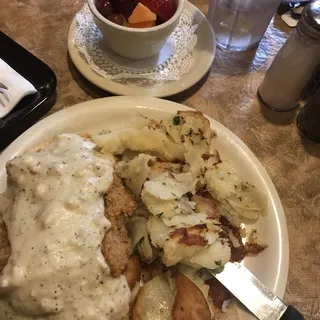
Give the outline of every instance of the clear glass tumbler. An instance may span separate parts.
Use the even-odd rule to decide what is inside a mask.
[[[208,18],[211,23],[215,33],[218,46],[228,50],[241,51],[246,50],[257,45],[263,36],[281,0],[210,0],[208,15]]]

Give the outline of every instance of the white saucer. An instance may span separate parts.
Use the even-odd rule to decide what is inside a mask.
[[[199,9],[187,1],[185,3],[185,9],[192,13],[194,24],[199,25],[196,32],[198,39],[197,43],[193,51],[194,64],[190,72],[182,76],[178,81],[174,81],[162,83],[158,83],[150,85],[138,86],[132,83],[120,83],[103,77],[96,73],[83,58],[74,44],[74,40],[76,24],[76,18],[72,21],[68,35],[68,49],[71,59],[76,67],[83,76],[92,83],[102,89],[118,95],[152,96],[159,97],[164,97],[173,95],[183,91],[189,88],[198,82],[207,72],[211,67],[215,54],[216,43],[214,33],[209,22]],[[120,57],[113,53],[105,52],[117,63],[122,65],[135,67],[138,61]]]

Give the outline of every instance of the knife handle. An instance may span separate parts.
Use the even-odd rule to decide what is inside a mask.
[[[304,318],[300,312],[296,310],[292,305],[288,306],[285,312],[282,316],[280,320],[304,320]]]

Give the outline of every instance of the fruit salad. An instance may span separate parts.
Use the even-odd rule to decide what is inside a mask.
[[[99,13],[109,20],[119,25],[135,28],[149,28],[163,23],[169,20],[173,16],[176,11],[176,6],[172,0],[96,0],[96,5]]]

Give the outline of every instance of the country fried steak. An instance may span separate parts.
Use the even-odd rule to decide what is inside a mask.
[[[112,184],[104,198],[105,204],[105,216],[111,223],[111,227],[105,235],[102,245],[102,252],[110,268],[111,274],[116,277],[122,274],[126,269],[130,257],[132,244],[125,227],[125,224],[130,216],[132,216],[136,208],[136,203],[133,196],[123,185],[121,179],[114,175]]]
[[[136,208],[136,203],[133,196],[123,185],[121,180],[114,174],[113,182],[104,198],[105,202],[105,217],[110,220],[112,226],[106,233],[102,243],[102,253],[110,267],[111,276],[119,276],[126,270],[131,252],[131,241],[128,236],[125,224]],[[2,217],[0,217],[0,273],[7,263],[11,253],[11,248],[8,240],[7,229]]]

